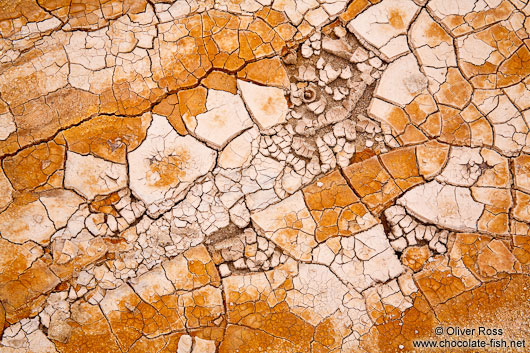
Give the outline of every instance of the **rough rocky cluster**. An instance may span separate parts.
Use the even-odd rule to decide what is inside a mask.
[[[416,339],[439,339],[433,328],[443,326],[503,328],[505,340],[529,340],[530,276],[530,2],[517,0],[0,0],[0,353],[161,353],[306,352],[321,353],[422,351],[412,346]]]

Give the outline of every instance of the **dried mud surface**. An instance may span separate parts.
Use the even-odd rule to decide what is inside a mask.
[[[488,344],[472,352],[527,351],[530,337],[530,4],[523,0],[0,0],[0,353],[163,353],[223,353],[244,352],[295,353],[471,351],[461,348],[424,348],[417,343],[481,339]],[[450,334],[454,328],[475,330],[473,334]],[[493,345],[503,339],[508,346]]]

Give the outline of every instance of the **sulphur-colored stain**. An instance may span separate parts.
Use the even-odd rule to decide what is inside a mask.
[[[431,252],[428,246],[424,245],[425,246],[414,246],[406,248],[401,257],[401,260],[404,265],[408,267],[413,271],[416,272],[422,269],[424,265],[431,256]]]
[[[498,5],[492,8],[486,8],[486,10],[475,12],[471,12],[464,16],[465,21],[474,29],[480,28],[498,21],[507,19],[510,15],[514,13],[515,7],[508,1],[501,1]],[[459,35],[458,31],[455,31],[455,35]]]
[[[112,206],[120,200],[119,194],[117,192],[113,192],[113,193],[109,195],[102,198],[97,196],[95,200],[89,204],[90,208],[92,212],[98,212],[107,214],[111,214],[114,216],[118,216],[116,209]]]
[[[497,76],[498,82],[499,87],[503,87],[512,85],[518,83],[530,74],[530,52],[528,48],[524,45],[517,50],[514,54],[501,64],[498,70]]]
[[[105,184],[101,182],[104,181],[99,175],[94,174],[92,170],[88,169],[82,169],[78,171],[76,176],[83,180],[88,192],[93,195],[97,195],[101,193],[103,184]]]
[[[182,295],[179,301],[184,307],[184,315],[186,318],[186,326],[190,328],[195,328],[203,326],[213,326],[213,321],[222,314],[224,313],[223,301],[220,289],[208,285],[197,289],[190,293]]]
[[[402,310],[392,305],[381,302],[382,299],[379,294],[373,292],[372,290],[370,293],[366,293],[366,297],[367,309],[368,313],[372,320],[376,325],[380,325],[401,318]]]
[[[234,75],[230,75],[225,73],[221,71],[212,71],[202,82],[203,85],[209,89],[222,90],[233,94],[237,94],[236,79]]]
[[[430,94],[420,94],[409,104],[405,107],[405,111],[408,115],[412,123],[419,125],[423,123],[426,119],[428,115],[436,111],[437,110],[436,103],[433,98]]]
[[[425,33],[426,36],[430,39],[434,41],[445,42],[451,42],[451,38],[443,29],[440,25],[434,22],[431,22],[428,27]]]
[[[112,353],[120,350],[116,343],[109,326],[99,307],[100,306],[90,304],[86,302],[80,301],[72,304],[71,312],[72,312],[71,318],[66,321],[67,325],[72,328],[67,342],[53,341],[59,352],[64,353],[93,352]]]
[[[80,125],[67,130],[63,133],[65,138],[68,143],[69,150],[81,154],[86,154],[90,153],[97,157],[103,158],[112,162],[119,163],[126,163],[126,150],[134,150],[145,138],[147,129],[151,121],[151,112],[138,117],[98,116]]]
[[[363,203],[371,210],[378,214],[384,208],[388,206],[392,200],[401,194],[401,191],[392,178],[385,170],[379,162],[377,157],[375,156],[358,163],[353,164],[344,169],[345,174],[356,193],[361,196]]]
[[[441,85],[440,89],[435,96],[440,103],[447,104],[457,108],[462,109],[471,98],[473,90],[470,83],[463,77],[458,69],[454,68],[449,68],[447,74],[446,81]]]
[[[446,106],[440,105],[440,115],[442,124],[441,129],[440,137],[440,141],[452,144],[457,144],[466,146],[470,144],[471,133],[468,125],[463,119],[459,111],[453,108]]]
[[[227,121],[226,116],[223,114],[218,114],[216,111],[214,114],[210,114],[208,118],[209,123],[211,126],[211,128],[222,128],[226,125]]]
[[[413,125],[407,125],[407,126],[403,134],[401,134],[398,138],[398,142],[402,145],[406,146],[411,145],[415,145],[424,142],[428,141],[428,139],[423,132]]]
[[[227,292],[228,310],[228,321],[231,325],[221,345],[220,352],[233,352],[238,349],[242,352],[309,352],[315,329],[301,318],[291,312],[290,308],[284,300],[285,296],[285,290],[289,288],[291,282],[289,278],[272,294],[281,301],[273,306],[267,299],[268,289],[262,294],[250,295],[250,293],[231,291]],[[236,325],[244,325],[246,334],[242,339],[237,339],[237,332],[241,333]],[[324,324],[321,328],[319,338],[329,335],[328,328]],[[270,340],[275,336],[277,341],[272,347]]]
[[[509,210],[512,206],[512,197],[510,191],[506,189],[488,188],[478,188],[472,190],[473,197],[478,201],[485,204],[485,209],[477,224],[478,230],[494,234],[505,235],[509,233],[509,221],[508,216]]]
[[[107,314],[108,319],[114,333],[122,349],[128,350],[133,343],[142,336],[144,332],[144,328],[148,323],[147,318],[154,316],[152,312],[150,313],[144,310],[146,307],[144,302],[135,304],[139,306],[133,307],[135,311],[131,311],[124,306],[123,311],[115,311]],[[144,319],[142,314],[146,315],[146,319]],[[152,307],[150,311],[155,311]]]
[[[449,154],[449,145],[442,144],[434,140],[430,141],[416,147],[417,158],[420,174],[426,178],[430,178],[437,174],[442,168],[444,166]]]
[[[47,297],[42,294],[51,290],[59,284],[59,280],[52,271],[48,268],[48,264],[41,259],[36,259],[29,268],[25,269],[22,273],[12,280],[0,285],[0,299],[6,312],[6,320],[11,324],[28,317],[43,304]]]
[[[409,148],[401,148],[382,155],[381,159],[384,165],[394,179],[401,190],[405,190],[424,181],[420,176],[416,160],[415,148],[411,147]]]
[[[42,20],[47,17],[49,17],[44,10],[39,7],[38,4],[30,0],[13,0],[9,1],[2,1],[0,4],[0,23],[4,21],[7,23],[2,23],[2,28],[4,31],[8,24],[6,20],[11,20],[19,18],[19,22],[25,23],[31,21],[38,21]],[[3,35],[7,36],[10,34],[2,33]]]
[[[60,169],[64,168],[64,162],[65,147],[58,144],[54,141],[52,141],[27,148],[12,156],[5,158],[3,162],[3,168],[6,175],[16,190],[30,190],[46,183],[51,175]]]
[[[239,71],[237,75],[239,78],[243,78],[265,85],[287,88],[289,88],[289,80],[287,72],[283,63],[277,56],[271,59],[263,59],[249,64]]]
[[[414,305],[401,314],[401,317],[378,324],[371,328],[370,332],[361,338],[361,347],[370,352],[396,352],[400,351],[411,352],[418,351],[413,349],[412,344],[412,339],[429,338],[434,335],[433,330],[436,324],[436,319],[429,304],[421,294],[413,294]]]
[[[277,113],[278,108],[280,101],[279,103],[280,98],[284,98],[282,97],[272,96],[268,96],[267,99],[266,99],[259,103],[261,103],[261,109],[265,114],[270,115],[276,115]]]
[[[152,112],[159,115],[165,116],[176,131],[181,135],[186,135],[187,133],[186,127],[180,113],[180,108],[177,94],[172,94],[163,99],[160,103],[153,107]]]
[[[349,4],[347,8],[344,12],[339,15],[340,19],[344,21],[345,22],[349,22],[371,5],[371,4],[372,3],[367,0],[354,0],[349,3]],[[371,1],[374,2],[376,1]]]
[[[319,352],[323,352],[327,351],[331,349],[337,349],[341,347],[342,341],[342,337],[346,334],[347,328],[341,322],[337,322],[337,319],[332,316],[330,316],[317,325],[315,332],[313,345],[313,351]]]
[[[181,148],[179,148],[170,155],[165,156],[158,160],[155,156],[150,162],[149,169],[146,174],[146,179],[148,184],[153,187],[165,187],[178,185],[186,175],[186,164],[190,159],[190,155],[188,150]]]
[[[64,22],[69,22],[69,26],[76,28],[91,28],[95,29],[107,23],[109,18],[115,18],[125,13],[135,14],[144,11],[147,3],[145,0],[106,0],[102,1],[98,0],[39,0],[39,5],[48,11],[52,12]]]
[[[254,329],[243,326],[234,325],[230,325],[227,329],[223,340],[219,348],[219,353],[245,352],[252,353],[264,352],[277,353],[291,353],[300,352],[294,344],[287,340],[282,339],[269,334],[258,329]],[[310,351],[308,346],[306,351]]]
[[[406,125],[410,122],[408,117],[406,113],[400,108],[396,107],[392,107],[392,108],[387,117],[386,116],[386,120],[397,133],[401,133],[405,131]]]
[[[403,20],[403,16],[401,13],[400,9],[395,9],[395,8],[389,10],[389,16],[388,20],[391,26],[395,28],[396,29],[401,30],[405,28],[405,24]]]
[[[6,283],[15,280],[27,269],[31,266],[32,261],[34,261],[36,256],[31,253],[32,246],[31,243],[26,243],[21,245],[12,243],[4,239],[0,239],[0,247],[1,245],[3,250],[0,256],[0,264],[2,271],[0,274],[0,283]]]
[[[311,214],[317,225],[315,238],[319,243],[335,236],[349,236],[362,230],[367,229],[376,224],[376,219],[368,214],[367,218],[368,209],[361,202],[351,189],[339,171],[334,171],[311,184],[303,189],[304,197]],[[358,222],[359,217],[363,218],[362,223]]]
[[[530,222],[530,195],[517,190],[515,193],[515,206],[513,210],[513,214],[515,218],[524,222]]]
[[[198,87],[191,89],[178,92],[178,99],[180,111],[181,116],[196,116],[207,111],[206,107],[207,89],[202,86],[198,86]]]

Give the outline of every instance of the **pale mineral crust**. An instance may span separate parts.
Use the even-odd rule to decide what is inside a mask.
[[[530,311],[530,2],[521,0],[0,0],[0,353],[351,353],[450,351],[416,346],[423,340],[457,339],[434,330],[449,327],[502,329],[501,336],[472,335],[464,339],[505,339],[508,348],[487,346],[473,352],[528,351]],[[510,347],[510,342],[527,340],[524,346]]]

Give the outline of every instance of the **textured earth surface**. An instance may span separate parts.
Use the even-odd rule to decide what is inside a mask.
[[[504,333],[454,337],[527,341],[523,349],[483,347],[472,351],[529,351],[530,333],[530,4],[525,0],[0,0],[0,353],[162,353],[267,352],[271,353],[412,352],[450,351],[415,347],[415,341],[448,338],[434,329],[447,327],[500,329]]]

